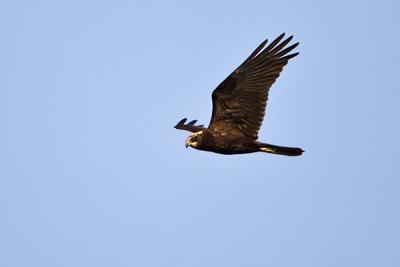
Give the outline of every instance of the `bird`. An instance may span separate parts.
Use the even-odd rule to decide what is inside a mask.
[[[182,119],[173,128],[193,132],[185,141],[186,148],[191,147],[198,150],[207,151],[227,155],[261,152],[289,156],[299,156],[303,154],[304,150],[300,148],[274,145],[258,141],[258,133],[264,120],[269,91],[290,59],[296,57],[299,53],[289,53],[299,45],[299,42],[287,46],[293,40],[293,35],[285,39],[285,32],[268,44],[268,38],[258,46],[242,64],[238,67],[224,80],[219,84],[212,94],[212,100],[213,106],[211,119],[208,127],[201,125],[196,125],[197,120],[193,120],[187,123],[187,118]]]

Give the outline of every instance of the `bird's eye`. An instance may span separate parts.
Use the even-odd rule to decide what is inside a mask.
[[[196,142],[197,141],[197,137],[196,136],[192,136],[191,139],[192,142]]]

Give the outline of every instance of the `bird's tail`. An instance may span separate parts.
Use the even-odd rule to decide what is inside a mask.
[[[304,151],[300,148],[287,147],[279,146],[263,143],[259,143],[259,150],[263,152],[276,154],[290,156],[301,156]]]

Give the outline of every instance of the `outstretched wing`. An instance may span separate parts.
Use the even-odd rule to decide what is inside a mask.
[[[216,133],[223,135],[233,133],[249,137],[256,140],[260,128],[265,114],[266,102],[268,98],[269,89],[279,76],[283,68],[291,58],[295,57],[298,53],[289,54],[299,43],[286,47],[293,37],[293,35],[281,42],[285,34],[282,34],[271,43],[264,49],[268,40],[261,43],[251,55],[229,76],[212,92],[213,108],[212,117],[208,128]]]
[[[197,125],[196,127],[195,122],[196,124],[197,120],[193,120],[190,122],[186,124],[184,123],[188,120],[185,118],[183,119],[177,123],[177,125],[173,126],[177,129],[186,130],[192,132],[197,132],[205,129],[203,126],[205,125]]]

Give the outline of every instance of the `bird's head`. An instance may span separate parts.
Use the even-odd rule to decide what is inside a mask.
[[[187,138],[185,142],[185,144],[186,148],[190,146],[191,147],[195,148],[199,148],[200,147],[203,140],[203,131],[199,131],[199,132],[194,133]]]

